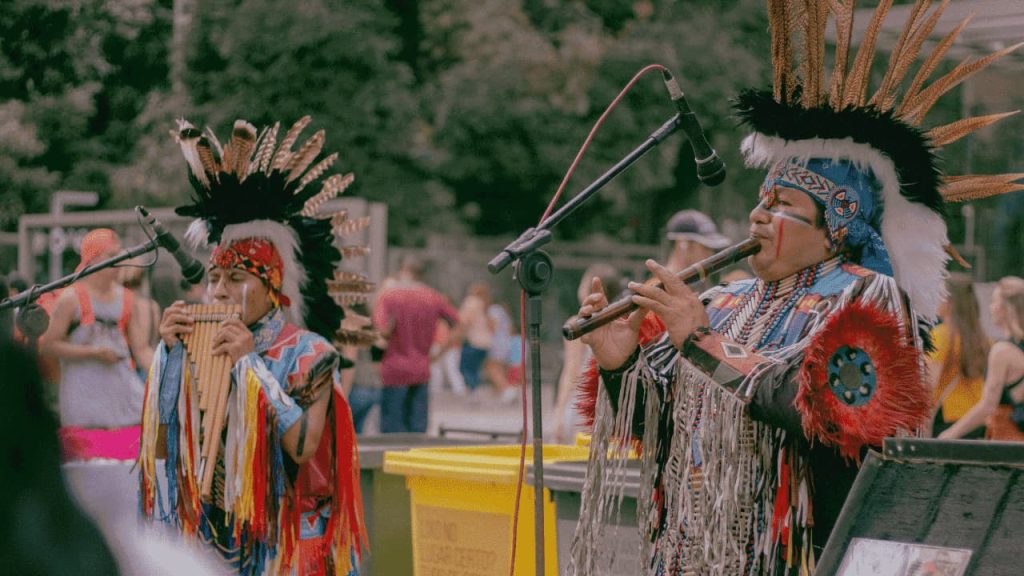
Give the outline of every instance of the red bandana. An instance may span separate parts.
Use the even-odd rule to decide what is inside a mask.
[[[232,268],[244,270],[262,279],[270,289],[270,296],[275,305],[291,306],[289,298],[281,293],[283,274],[283,265],[279,254],[275,247],[270,241],[260,238],[247,238],[235,242],[225,247],[218,245],[213,251],[210,258],[210,265],[222,268]]]

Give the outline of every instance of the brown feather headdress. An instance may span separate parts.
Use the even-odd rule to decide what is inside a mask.
[[[369,218],[349,220],[345,211],[320,215],[322,206],[346,190],[354,181],[353,174],[327,174],[339,156],[335,152],[319,160],[326,135],[321,129],[295,148],[301,134],[311,121],[308,115],[297,121],[278,143],[279,123],[258,133],[253,125],[243,120],[235,121],[230,139],[223,147],[210,128],[202,132],[183,119],[174,133],[189,167],[194,192],[192,203],[177,209],[179,214],[197,218],[187,234],[193,245],[224,242],[247,237],[266,238],[273,242],[284,263],[283,293],[293,304],[293,310],[285,311],[291,321],[336,342],[371,341],[374,334],[340,328],[344,306],[365,300],[373,285],[366,277],[338,270],[341,259],[365,255],[369,249],[364,246],[336,246],[334,241],[361,231],[369,225]]]
[[[953,176],[941,174],[935,153],[939,149],[1016,112],[966,118],[932,128],[922,128],[927,114],[944,94],[1023,44],[1014,45],[977,59],[967,58],[948,72],[933,78],[940,63],[970,19],[965,19],[922,56],[923,49],[951,0],[916,0],[908,11],[877,87],[871,92],[870,87],[880,31],[893,4],[892,0],[880,0],[858,44],[853,38],[856,0],[767,0],[771,34],[773,88],[771,92],[745,91],[736,105],[741,119],[754,130],[742,145],[749,164],[766,168],[786,161],[805,165],[813,159],[848,162],[877,181],[874,203],[880,210],[869,223],[883,244],[884,268],[908,294],[915,309],[931,318],[944,297],[945,265],[949,258],[946,226],[942,216],[944,203],[974,199],[1024,189],[1018,174]],[[826,31],[831,20],[836,31],[833,58],[826,55]]]

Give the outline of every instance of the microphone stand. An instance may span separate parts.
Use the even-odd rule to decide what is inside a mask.
[[[567,217],[615,177],[629,167],[645,154],[683,126],[682,114],[677,113],[656,130],[642,143],[536,227],[528,228],[489,262],[487,268],[493,274],[497,274],[514,261],[514,276],[527,295],[526,317],[530,347],[532,402],[532,421],[533,473],[534,477],[535,575],[545,575],[544,530],[542,404],[540,348],[542,316],[541,296],[553,277],[554,269],[550,256],[539,248],[551,241],[551,229]]]
[[[144,243],[126,250],[121,253],[106,260],[87,266],[80,271],[43,285],[36,285],[23,292],[0,301],[0,311],[17,307],[16,324],[21,332],[26,337],[31,348],[35,347],[39,337],[45,332],[48,327],[49,318],[47,312],[36,303],[39,296],[71,284],[78,280],[123,261],[158,249],[157,239],[151,239]]]

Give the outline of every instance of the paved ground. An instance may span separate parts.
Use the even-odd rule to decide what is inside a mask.
[[[512,442],[522,429],[522,406],[518,396],[510,400],[501,398],[492,387],[485,384],[480,388],[466,396],[457,395],[448,389],[431,392],[430,405],[429,434],[451,433],[452,430],[467,430],[484,434],[498,434]],[[554,402],[552,387],[545,387],[544,392],[543,408],[544,424],[541,429],[550,431],[551,413]],[[379,408],[374,408],[364,426],[364,435],[376,435],[379,431]],[[528,402],[527,407],[529,424],[527,429],[532,430],[532,409]],[[532,394],[528,387],[527,394]]]

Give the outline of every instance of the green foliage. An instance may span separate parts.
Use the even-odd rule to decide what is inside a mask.
[[[742,133],[732,116],[729,102],[741,87],[769,85],[768,33],[763,0],[294,0],[7,0],[0,9],[0,227],[11,230],[21,212],[46,210],[49,192],[62,188],[97,190],[108,207],[179,205],[189,195],[185,166],[169,133],[181,116],[226,135],[236,117],[261,125],[278,121],[286,126],[307,113],[327,134],[326,149],[341,152],[337,168],[357,175],[351,193],[388,203],[391,241],[401,245],[420,245],[430,233],[506,235],[536,223],[594,123],[631,77],[646,64],[658,62],[673,70],[728,171],[727,182],[712,190],[696,181],[692,149],[682,133],[672,136],[608,185],[557,233],[567,239],[599,234],[630,242],[655,242],[670,212],[693,206],[741,227],[763,174],[743,169],[738,150]],[[657,73],[642,78],[603,125],[564,194],[572,196],[634,148],[674,113]],[[1014,129],[951,146],[944,155],[951,173],[969,164],[975,172],[1012,170],[1020,154],[1013,146],[1022,121],[1015,119]],[[997,204],[1007,223],[987,229],[1019,234],[1020,206],[979,202],[984,211]],[[932,124],[960,115],[961,102],[949,97],[936,108]],[[964,234],[962,222],[953,213],[951,233],[956,241]],[[184,69],[172,87],[170,61]]]
[[[16,227],[17,219],[21,214],[31,209],[40,209],[41,204],[40,200],[45,199],[49,191],[58,182],[58,176],[42,167],[34,165],[34,161],[45,152],[45,145],[39,138],[37,128],[25,119],[26,106],[19,101],[13,100],[0,105],[0,227],[11,229]]]
[[[395,229],[414,234],[435,223],[445,223],[443,215],[432,221],[425,200],[435,193],[416,158],[417,138],[424,131],[410,68],[397,58],[400,45],[393,30],[399,21],[378,2],[307,0],[285,9],[275,0],[245,0],[232,6],[220,5],[201,12],[197,21],[187,80],[195,105],[190,120],[212,126],[220,133],[226,133],[235,118],[244,118],[259,126],[279,121],[286,127],[305,114],[313,116],[313,127],[327,130],[326,149],[340,151],[339,169],[356,173],[356,184],[351,193],[387,202]]]
[[[109,178],[112,168],[129,162],[137,134],[132,128],[134,118],[142,108],[147,93],[164,85],[167,75],[163,37],[169,29],[169,0],[90,0],[73,2],[57,0],[9,0],[0,11],[0,103],[5,123],[12,127],[0,148],[4,166],[0,170],[0,226],[11,230],[22,212],[46,211],[50,191],[61,188],[97,190],[105,200],[109,195]]]
[[[464,215],[478,233],[507,233],[534,224],[553,194],[590,127],[629,79],[646,63],[661,62],[676,72],[710,134],[729,134],[715,140],[715,145],[732,151],[739,147],[727,101],[740,87],[764,83],[766,38],[750,41],[751,31],[764,23],[754,0],[713,7],[694,3],[667,3],[663,8],[641,3],[626,16],[619,5],[600,2],[568,3],[439,0],[424,3],[425,41],[435,59],[451,62],[437,77],[432,99],[436,171],[453,190]],[[697,203],[697,184],[691,149],[680,134],[666,141],[614,181],[574,217],[574,226],[562,233],[570,237],[600,231],[628,240],[652,241],[665,211]],[[566,194],[573,194],[610,167],[674,113],[657,73],[643,78],[602,127]],[[732,167],[741,165],[734,154],[725,154]]]

